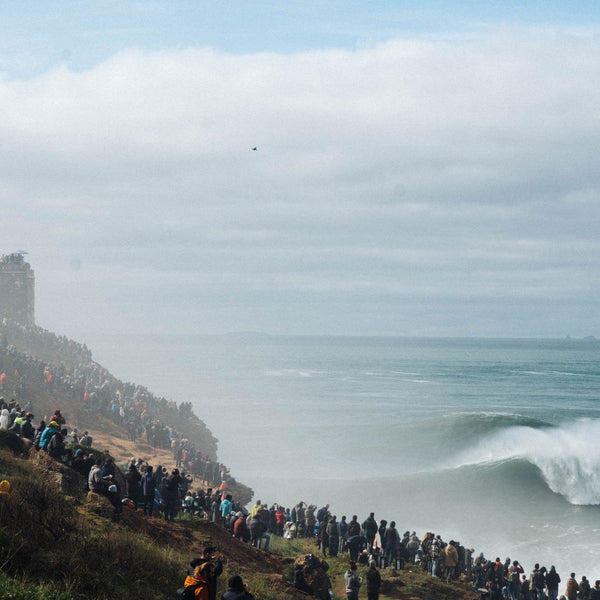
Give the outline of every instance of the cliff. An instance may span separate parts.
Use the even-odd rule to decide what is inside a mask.
[[[196,455],[210,462],[216,478],[207,485],[219,484],[223,473],[237,501],[244,505],[251,501],[253,493],[249,487],[236,481],[225,466],[217,462],[217,441],[204,422],[194,412],[189,402],[178,404],[156,396],[142,385],[119,380],[106,369],[94,361],[90,350],[84,345],[36,326],[19,324],[5,318],[0,327],[0,378],[4,372],[5,382],[0,384],[0,397],[17,402],[23,408],[34,413],[36,425],[42,419],[47,421],[56,409],[60,409],[67,422],[68,429],[76,428],[80,434],[87,430],[101,449],[109,453],[120,463],[127,461],[131,456],[146,458],[155,464],[175,466],[170,436],[174,431],[179,439],[185,439]],[[122,419],[115,413],[122,406],[126,415]]]

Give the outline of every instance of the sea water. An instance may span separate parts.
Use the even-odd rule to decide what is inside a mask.
[[[515,340],[318,337],[282,337],[257,335],[189,336],[91,337],[85,339],[97,360],[117,377],[145,385],[155,393],[180,402],[189,400],[219,441],[219,460],[227,464],[236,478],[253,487],[257,500],[291,506],[302,500],[319,505],[329,503],[334,514],[358,515],[361,521],[373,510],[377,519],[395,520],[400,531],[434,532],[485,553],[488,558],[517,559],[529,570],[535,562],[555,566],[565,581],[571,569],[593,581],[600,576],[600,343],[593,340]]]

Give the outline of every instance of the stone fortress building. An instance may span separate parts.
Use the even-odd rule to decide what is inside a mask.
[[[25,325],[35,325],[34,278],[34,272],[31,268],[30,264],[25,261],[23,251],[0,256],[0,319],[8,318]]]

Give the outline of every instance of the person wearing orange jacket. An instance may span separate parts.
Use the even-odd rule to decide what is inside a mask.
[[[209,580],[214,570],[214,565],[210,562],[204,562],[204,563],[195,568],[194,575],[188,575],[184,583],[185,594],[184,597],[191,596],[190,592],[193,592],[193,597],[202,600],[209,600],[210,596],[210,585]]]

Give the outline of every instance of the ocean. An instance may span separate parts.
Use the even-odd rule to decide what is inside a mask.
[[[261,501],[291,506],[301,500],[319,505],[329,503],[334,514],[357,515],[361,521],[373,510],[377,519],[395,520],[400,531],[435,532],[493,558],[520,560],[528,572],[535,562],[556,566],[564,584],[571,570],[593,581],[600,576],[600,342],[593,340],[524,340],[269,336],[256,334],[214,336],[184,335],[163,336],[84,336],[94,358],[119,378],[145,385],[155,393],[180,402],[189,400],[219,441],[219,460],[227,464],[236,478],[251,486]]]

